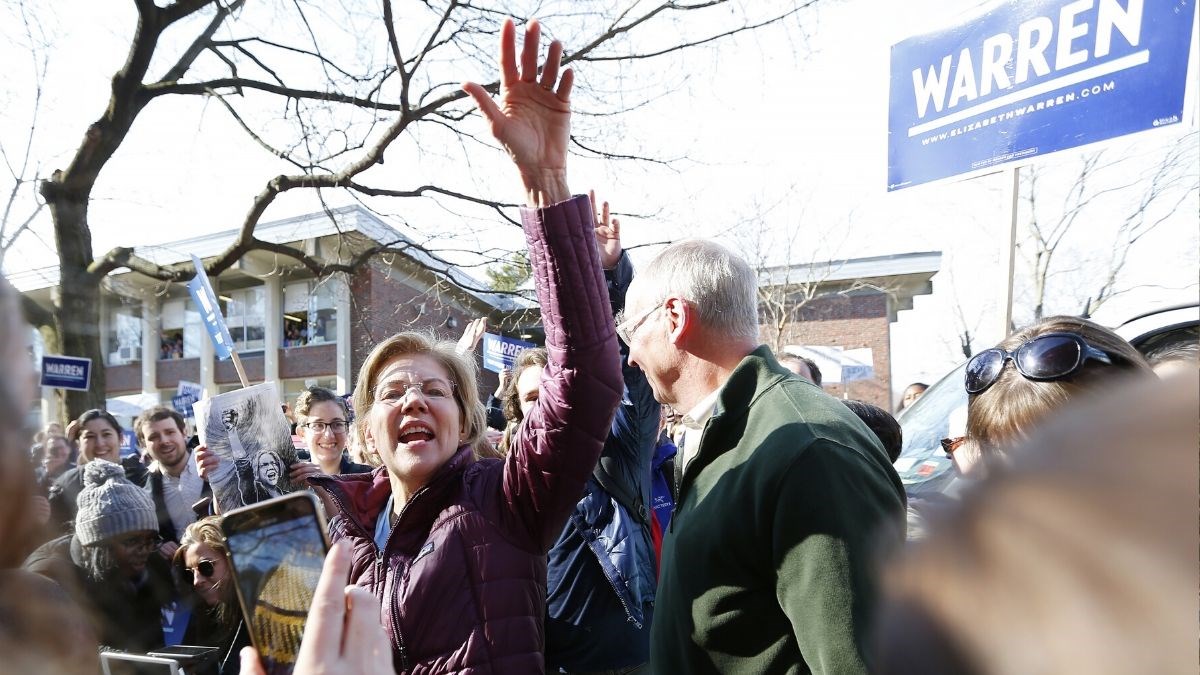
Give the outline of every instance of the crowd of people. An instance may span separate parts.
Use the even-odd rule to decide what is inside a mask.
[[[515,25],[503,24],[498,101],[477,83],[463,85],[514,162],[527,197],[521,218],[546,337],[544,346],[521,354],[495,394],[482,401],[473,345],[482,323],[457,343],[406,331],[375,344],[357,374],[351,404],[333,391],[311,387],[294,403],[295,428],[311,459],[284,467],[278,457],[256,458],[254,485],[275,485],[283,472],[317,492],[329,521],[330,550],[309,616],[296,673],[960,673],[1183,672],[1194,667],[1198,376],[1195,364],[1160,382],[1142,356],[1115,333],[1082,318],[1051,317],[1017,332],[968,362],[966,434],[943,442],[960,475],[954,489],[937,501],[910,500],[893,465],[902,444],[901,427],[886,409],[825,394],[818,364],[797,355],[776,355],[759,341],[755,274],[747,262],[714,241],[690,240],[669,246],[635,274],[607,205],[570,191],[566,177],[573,77],[555,41],[538,67],[539,25],[530,22],[518,53]],[[32,449],[20,428],[0,428],[0,643],[6,656],[0,672],[97,673],[99,649],[144,653],[171,643],[215,647],[208,673],[264,673],[234,591],[233,567],[208,479],[223,461],[194,439],[183,415],[155,406],[133,421],[141,455],[120,456],[121,423],[104,409],[84,412],[66,428],[47,426]],[[0,402],[24,411],[33,395],[18,325],[0,326]],[[0,280],[0,306],[15,314],[15,293]],[[926,387],[918,382],[905,391],[901,406],[911,405]],[[276,496],[261,487],[247,503]]]

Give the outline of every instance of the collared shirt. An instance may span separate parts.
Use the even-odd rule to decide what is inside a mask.
[[[713,414],[721,389],[718,388],[705,397],[687,414],[681,420],[681,425],[685,428],[682,440],[682,469],[684,469],[697,454],[702,437],[704,427]]]
[[[160,466],[156,469],[162,473],[163,499],[177,535],[181,537],[185,528],[196,520],[196,515],[192,508],[193,504],[200,499],[203,488],[203,480],[199,477],[193,455],[185,463],[182,471],[178,477],[172,476]],[[147,481],[145,488],[148,492],[152,490],[151,482]]]

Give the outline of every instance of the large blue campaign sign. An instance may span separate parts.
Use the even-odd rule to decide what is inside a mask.
[[[90,382],[91,359],[78,357],[43,355],[40,386],[65,389],[88,391]]]
[[[191,296],[199,308],[202,319],[214,345],[215,354],[221,361],[231,357],[232,340],[224,320],[215,294],[200,259],[193,254],[192,259],[197,274],[186,284]]]
[[[535,344],[517,339],[487,333],[483,334],[483,367],[489,371],[496,372],[511,368],[516,357],[522,350],[536,346]]]
[[[888,189],[893,190],[1182,121],[1188,60],[1197,0],[1011,0],[961,26],[912,38],[891,47]]]

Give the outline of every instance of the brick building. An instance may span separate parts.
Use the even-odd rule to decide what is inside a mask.
[[[823,372],[825,390],[834,396],[863,400],[893,411],[891,371],[890,327],[901,310],[912,308],[913,296],[931,293],[933,275],[940,269],[940,252],[920,252],[768,268],[760,273],[760,294],[761,338],[778,351],[795,351],[815,359]],[[864,363],[871,366],[874,375],[865,379],[842,381],[838,367],[838,360],[844,363]]]
[[[539,321],[535,303],[518,296],[488,292],[485,283],[422,250],[406,237],[359,205],[258,225],[257,239],[296,247],[319,259],[346,264],[361,252],[380,243],[405,250],[404,254],[375,255],[352,274],[339,273],[318,279],[296,260],[264,251],[254,251],[212,281],[237,350],[251,382],[274,381],[289,404],[306,386],[319,385],[347,394],[361,363],[375,343],[401,330],[427,330],[456,341],[470,319],[489,316],[489,331],[520,335]],[[232,361],[219,361],[184,284],[165,283],[124,270],[110,275],[103,282],[100,332],[105,362],[107,398],[129,396],[144,405],[152,401],[169,402],[181,381],[198,383],[211,394],[241,387]],[[194,254],[202,259],[216,256],[234,240],[235,230],[136,249],[136,254],[162,266],[184,263]],[[57,266],[14,274],[10,280],[19,291],[48,307],[58,282]],[[40,419],[57,419],[58,405],[53,390],[43,389]],[[496,385],[495,375],[484,371],[482,387],[490,392]]]

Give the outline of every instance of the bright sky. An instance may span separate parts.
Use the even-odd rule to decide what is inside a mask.
[[[640,86],[650,73],[678,87],[613,127],[612,148],[683,158],[669,171],[653,165],[573,160],[571,182],[577,193],[593,187],[619,211],[637,215],[622,220],[628,246],[688,236],[714,236],[735,247],[748,219],[765,219],[776,238],[763,244],[772,249],[798,229],[800,245],[789,253],[793,262],[930,250],[943,251],[943,269],[934,280],[934,294],[923,297],[893,325],[893,382],[897,390],[912,380],[934,380],[959,361],[953,308],[958,304],[970,323],[981,322],[979,347],[999,340],[1000,254],[1007,227],[1001,175],[885,192],[889,45],[954,20],[937,1],[822,0],[804,19],[804,28],[772,29],[649,64],[632,73],[624,86]],[[91,213],[97,255],[113,246],[163,242],[236,227],[266,179],[290,168],[251,145],[218,103],[191,98],[157,101],[143,113],[126,143],[104,172]],[[120,67],[134,11],[124,3],[66,0],[36,6],[53,47],[35,154],[48,169],[63,165],[106,102],[110,75]],[[1126,284],[1156,286],[1115,299],[1097,317],[1112,324],[1153,304],[1196,299],[1198,209],[1195,194],[1180,215],[1138,246]],[[401,187],[463,179],[461,169],[438,148],[434,136],[396,145],[387,157],[398,159],[372,172],[374,184]],[[462,243],[476,247],[520,245],[519,233],[486,220],[484,214],[390,200],[372,205],[418,226],[426,237],[446,234],[426,223],[467,221],[479,230]],[[0,47],[5,64],[23,64],[0,79],[0,138],[12,152],[28,124],[28,56],[11,43]],[[517,201],[521,197],[500,153],[471,147],[476,173],[465,180],[493,196]],[[1134,152],[1148,162],[1197,122],[1193,111],[1189,122],[1112,143],[1113,154]],[[48,216],[44,212],[33,237],[25,238],[7,269],[54,264]],[[265,216],[268,221],[319,209],[309,195],[282,197]],[[1046,168],[1070,167],[1078,155],[1068,152],[1041,162]],[[469,66],[455,77],[491,80],[495,73],[471,71]],[[578,74],[585,84],[604,85],[585,70]],[[473,133],[485,132],[476,118],[468,123]],[[348,200],[327,192],[333,206]],[[656,250],[638,249],[635,262]]]

